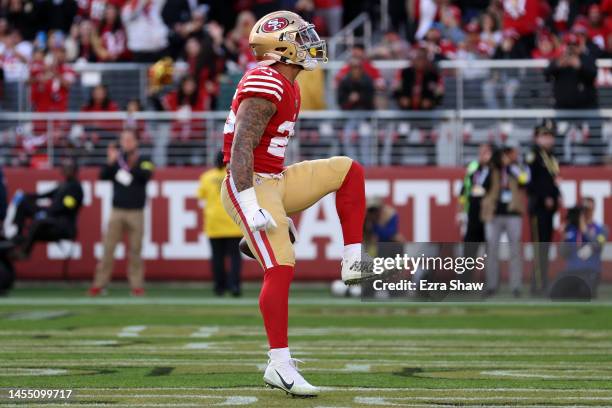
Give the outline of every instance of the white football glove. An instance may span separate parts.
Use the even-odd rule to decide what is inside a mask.
[[[276,228],[277,225],[272,216],[266,209],[260,207],[257,200],[254,188],[252,187],[239,192],[239,200],[242,208],[245,214],[245,216],[249,228],[252,232],[262,230],[270,230]]]

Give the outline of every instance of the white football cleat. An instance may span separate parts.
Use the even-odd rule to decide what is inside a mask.
[[[272,388],[277,388],[285,391],[293,396],[306,397],[315,397],[320,393],[320,389],[308,383],[299,372],[297,365],[298,360],[292,358],[286,361],[275,361],[269,360],[263,377],[266,385]]]
[[[362,255],[361,253],[357,253],[350,257],[343,257],[341,264],[342,267],[341,272],[341,280],[347,285],[356,285],[368,280],[374,279],[377,275],[373,274],[373,262],[370,256],[366,253]]]

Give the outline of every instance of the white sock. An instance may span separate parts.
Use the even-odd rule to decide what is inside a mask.
[[[343,251],[343,258],[345,259],[360,258],[362,250],[361,245],[360,243],[357,243],[353,244],[345,245]]]
[[[269,353],[268,354],[271,360],[273,361],[282,362],[287,361],[291,359],[290,351],[288,347],[286,348],[280,348],[270,349]]]

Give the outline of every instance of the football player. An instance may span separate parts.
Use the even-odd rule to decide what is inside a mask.
[[[316,396],[320,390],[307,382],[298,371],[296,360],[291,358],[288,346],[288,298],[290,283],[294,274],[295,257],[289,234],[288,216],[306,209],[331,192],[336,192],[336,207],[342,229],[344,245],[341,273],[343,281],[348,284],[356,284],[369,277],[366,271],[368,263],[362,260],[361,246],[365,207],[364,172],[361,165],[347,157],[334,157],[322,160],[306,161],[284,167],[285,148],[293,134],[300,107],[300,92],[295,78],[303,70],[312,70],[321,62],[327,62],[325,42],[320,39],[314,27],[296,14],[288,11],[280,11],[266,15],[257,22],[250,33],[249,43],[258,62],[256,67],[246,72],[238,85],[224,129],[224,161],[229,164],[227,176],[222,186],[222,199],[225,209],[241,228],[251,250],[264,270],[264,278],[259,300],[259,304],[269,343],[269,362],[264,375],[264,382],[268,385],[298,396]]]

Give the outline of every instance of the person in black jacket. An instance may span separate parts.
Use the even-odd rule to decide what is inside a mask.
[[[429,110],[434,108],[441,102],[443,95],[443,89],[441,80],[437,70],[428,59],[427,50],[423,48],[415,50],[415,54],[411,62],[411,66],[403,69],[400,73],[400,84],[394,95],[397,100],[399,107],[406,110]]]
[[[553,233],[553,218],[561,203],[561,196],[558,184],[559,165],[553,154],[554,138],[554,131],[551,123],[535,127],[535,145],[526,157],[526,161],[530,168],[531,180],[527,187],[528,199],[528,208],[532,242],[536,243],[534,262],[534,269],[532,275],[531,288],[532,294],[538,294],[547,290],[548,282],[548,262],[549,248]]]
[[[96,269],[93,284],[89,291],[90,296],[100,295],[111,278],[115,249],[126,231],[128,235],[129,245],[129,254],[128,277],[132,291],[132,295],[139,296],[144,295],[144,268],[141,254],[144,229],[144,209],[146,202],[146,186],[151,177],[154,166],[151,161],[139,155],[137,135],[134,130],[124,130],[120,137],[120,150],[114,143],[109,145],[107,151],[107,163],[101,170],[99,179],[113,181],[113,193],[112,208],[104,239],[104,251],[103,256]]]
[[[363,63],[360,59],[353,58],[349,63],[350,71],[341,81],[338,88],[338,103],[342,110],[375,110],[374,104],[375,90],[373,79],[364,71]],[[358,159],[360,163],[367,165],[371,163],[371,150],[372,136],[369,123],[365,118],[352,118],[347,120],[342,135],[342,142],[344,154],[355,159]],[[357,144],[359,151],[355,149]]]
[[[83,191],[77,176],[78,170],[75,160],[65,159],[61,166],[64,179],[57,187],[45,193],[39,194],[35,193],[25,194],[19,191],[13,199],[16,204],[16,210],[13,222],[17,228],[17,234],[13,239],[21,248],[19,254],[21,258],[27,258],[30,254],[35,243],[39,241],[50,242],[66,239],[73,240],[77,234],[77,217],[83,201]],[[47,206],[37,205],[40,199],[49,199],[51,203]],[[26,233],[26,224],[30,221]]]
[[[598,107],[598,99],[595,84],[597,73],[597,68],[595,63],[595,59],[581,51],[579,39],[575,34],[571,33],[566,36],[566,46],[564,54],[556,60],[551,61],[544,73],[547,80],[553,82],[553,93],[555,102],[554,107],[557,109],[592,109]]]

